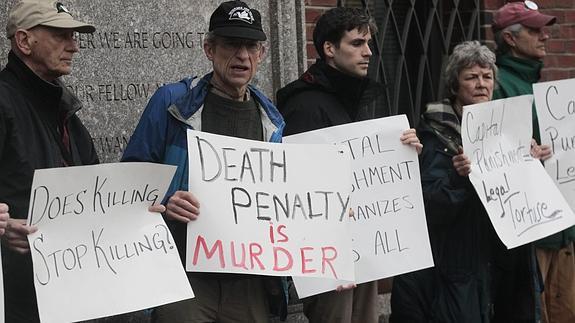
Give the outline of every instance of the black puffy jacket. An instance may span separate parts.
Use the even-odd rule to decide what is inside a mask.
[[[0,201],[9,205],[11,218],[27,219],[28,209],[34,170],[38,169],[77,165],[88,165],[98,163],[98,158],[89,133],[75,113],[82,107],[80,101],[59,82],[49,83],[41,79],[20,60],[14,53],[10,52],[7,66],[0,73]],[[14,311],[27,314],[20,321],[37,321],[37,313],[30,253],[26,255],[18,254],[2,246],[6,307],[7,314]],[[63,128],[67,129],[70,144],[69,149],[65,149],[62,139]]]
[[[362,120],[390,115],[384,102],[385,92],[382,85],[368,78],[359,78],[346,75],[328,65],[319,59],[299,79],[292,82],[277,92],[277,105],[286,123],[284,130],[284,136]]]

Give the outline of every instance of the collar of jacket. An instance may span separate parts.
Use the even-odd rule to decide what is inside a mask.
[[[530,83],[536,83],[540,78],[540,73],[543,66],[543,62],[539,60],[519,58],[513,56],[509,54],[505,54],[497,56],[496,63],[499,68],[518,75],[522,79],[527,81]]]
[[[201,78],[195,77],[187,79],[186,83],[188,87],[188,92],[174,103],[169,109],[172,114],[177,119],[187,124],[193,123],[192,119],[196,117],[196,113],[202,108],[209,89],[209,84],[214,72],[210,72]],[[271,100],[267,98],[264,94],[252,85],[248,85],[248,89],[251,95],[259,104],[262,107],[273,126],[281,131],[285,125],[283,118]],[[173,107],[175,107],[177,111],[174,111]]]
[[[63,84],[58,78],[52,83],[46,81],[41,78],[35,73],[18,57],[11,51],[10,51],[6,68],[12,72],[22,83],[28,89],[29,97],[37,102],[35,106],[39,109],[44,109],[42,112],[47,113],[53,118],[61,118],[66,119],[78,111],[82,105],[78,98],[73,95]],[[46,111],[45,109],[51,109]]]
[[[322,90],[333,94],[345,107],[352,120],[355,120],[359,108],[365,103],[363,99],[367,89],[376,88],[376,83],[372,81],[367,77],[357,77],[346,74],[327,64],[324,60],[319,59],[299,78],[303,81]],[[366,101],[372,101],[371,97]]]
[[[300,78],[307,83],[316,85],[323,88],[326,91],[347,96],[349,95],[358,96],[361,94],[361,90],[366,86],[369,81],[368,77],[357,77],[346,74],[327,64],[324,60],[318,59]],[[344,94],[340,94],[343,90]]]

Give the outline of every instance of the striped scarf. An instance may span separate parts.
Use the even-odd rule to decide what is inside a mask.
[[[460,118],[456,114],[452,105],[448,100],[444,100],[444,101],[428,104],[426,110],[422,116],[421,122],[431,131],[437,136],[439,140],[445,144],[451,153],[458,154],[458,147],[462,146]]]

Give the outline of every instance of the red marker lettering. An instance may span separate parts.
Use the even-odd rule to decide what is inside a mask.
[[[255,262],[257,262],[260,268],[260,270],[265,270],[265,268],[261,261],[260,261],[259,257],[263,252],[262,246],[257,243],[254,242],[249,244],[250,259],[251,265],[251,269],[254,269],[255,265]],[[254,250],[257,249],[257,251]]]
[[[333,266],[332,261],[336,259],[337,257],[337,250],[333,247],[323,247],[321,248],[322,252],[322,274],[325,274],[326,267],[326,263],[328,267],[329,266],[334,277],[335,278],[337,279],[338,277]],[[328,258],[327,254],[330,253],[334,256]]]
[[[208,247],[204,238],[200,235],[198,235],[195,247],[193,259],[193,265],[197,265],[200,249],[202,246],[207,259],[211,259],[218,250],[218,254],[221,268],[225,268],[225,263],[222,245],[222,240],[217,240],[208,252]]]
[[[274,263],[273,270],[276,271],[285,271],[290,270],[293,266],[293,258],[288,250],[284,248],[275,246],[273,249],[274,257]],[[282,267],[278,266],[279,261],[278,260],[278,251],[284,254],[287,259],[287,264]]]
[[[314,269],[307,269],[306,267],[306,263],[312,261],[312,259],[308,258],[306,258],[305,251],[315,249],[312,247],[304,247],[300,248],[301,261],[302,265],[302,273],[304,274],[309,273],[313,273],[317,271]]]

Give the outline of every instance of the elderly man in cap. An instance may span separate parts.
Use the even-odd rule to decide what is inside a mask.
[[[170,164],[179,167],[164,201],[167,209],[165,216],[183,261],[186,253],[186,225],[200,216],[200,202],[188,189],[186,129],[194,129],[224,135],[262,141],[280,142],[284,124],[283,119],[271,101],[261,92],[249,84],[263,58],[265,50],[262,43],[267,38],[262,28],[260,12],[239,1],[229,1],[221,4],[211,15],[208,32],[204,41],[204,51],[207,58],[212,64],[213,71],[200,78],[189,78],[160,88],[151,98],[123,155],[123,161],[143,161]],[[270,313],[269,306],[279,309],[285,315],[285,298],[280,279],[262,276],[204,273],[188,273],[189,280],[195,293],[195,298],[155,308],[153,317],[156,322],[268,322]]]
[[[9,219],[2,245],[4,278],[6,322],[35,322],[39,320],[34,289],[31,259],[27,235],[36,229],[26,225],[31,186],[35,169],[99,163],[90,135],[76,114],[82,103],[60,82],[59,77],[71,73],[72,58],[79,49],[74,36],[74,32],[89,33],[96,31],[94,26],[75,20],[66,7],[59,2],[44,0],[23,0],[16,3],[9,14],[6,31],[11,44],[7,66],[0,73],[0,201],[6,204],[0,206],[14,218]]]
[[[537,308],[541,308],[541,319],[545,322],[575,322],[575,263],[573,245],[575,238],[575,226],[568,229],[528,245],[507,251],[502,247],[496,266],[500,274],[497,284],[498,288],[495,312],[498,321],[507,322],[520,320],[533,321],[539,318]],[[532,94],[532,84],[538,82],[546,53],[545,44],[549,37],[546,27],[552,25],[557,21],[555,17],[543,14],[538,9],[537,4],[532,1],[508,3],[495,12],[492,25],[497,46],[497,65],[499,69],[498,86],[494,92],[494,99]],[[533,107],[533,136],[535,141],[540,142],[539,127],[535,107]],[[542,160],[550,157],[551,153],[550,147],[542,145]],[[544,290],[540,301],[539,292]]]

